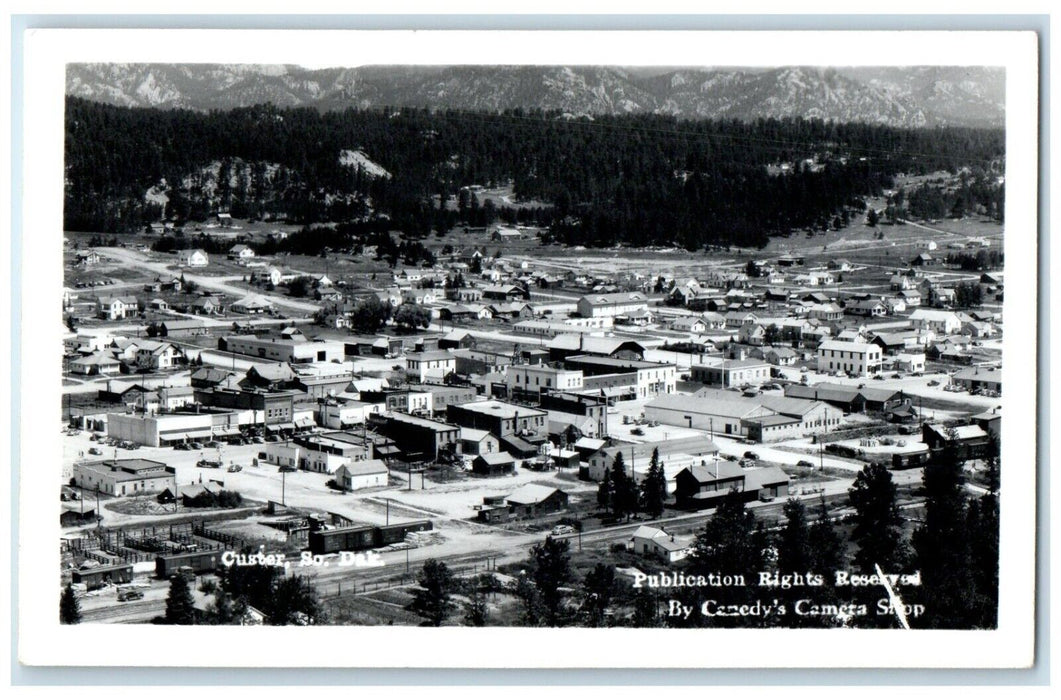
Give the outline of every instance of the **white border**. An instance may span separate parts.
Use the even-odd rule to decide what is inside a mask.
[[[26,35],[23,232],[22,386],[20,538],[20,661],[34,665],[119,666],[174,666],[544,668],[932,667],[937,668],[1021,668],[1033,662],[1035,517],[1035,357],[1031,329],[1036,327],[1037,107],[1037,42],[1032,32],[398,32],[203,30],[34,30]],[[988,632],[829,630],[673,630],[501,629],[358,627],[288,628],[173,628],[148,626],[58,625],[55,563],[59,531],[54,504],[62,452],[55,417],[59,403],[61,257],[64,69],[67,62],[308,63],[313,65],[509,63],[522,64],[763,66],[776,65],[989,65],[1007,68],[1007,292],[1005,302],[1005,399],[999,630]]]

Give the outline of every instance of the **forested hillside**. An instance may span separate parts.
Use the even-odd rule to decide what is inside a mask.
[[[862,199],[891,187],[896,173],[965,172],[986,198],[997,198],[1004,157],[1004,131],[965,128],[908,129],[794,119],[753,121],[688,120],[649,114],[572,118],[557,112],[510,111],[501,113],[383,109],[322,112],[312,109],[265,106],[208,112],[115,107],[68,97],[66,119],[66,227],[71,230],[132,231],[158,219],[201,220],[222,210],[250,219],[269,214],[302,224],[354,222],[387,215],[393,228],[414,236],[443,231],[461,222],[480,225],[494,218],[528,220],[548,226],[558,240],[572,245],[677,244],[694,250],[707,245],[764,245],[770,236],[847,219],[865,209]],[[479,206],[462,186],[513,183],[515,197],[547,204],[520,210]],[[339,154],[358,150],[392,176],[383,178]],[[207,191],[200,185],[205,171],[223,177]]]

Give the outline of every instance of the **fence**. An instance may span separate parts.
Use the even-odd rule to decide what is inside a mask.
[[[382,590],[413,585],[417,583],[419,570],[415,568],[407,572],[386,578],[369,581],[355,581],[315,582],[314,587],[320,599],[331,599],[347,596],[366,595]],[[457,577],[474,576],[478,574],[496,571],[496,567],[490,565],[497,557],[490,557],[483,560],[466,565],[449,567],[451,574]]]

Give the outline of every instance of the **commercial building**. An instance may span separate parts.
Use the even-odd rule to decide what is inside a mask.
[[[878,345],[851,341],[829,340],[819,345],[817,352],[819,372],[840,372],[855,376],[867,377],[880,371],[882,367],[882,350]]]
[[[298,363],[343,361],[345,357],[345,346],[342,341],[312,340],[299,337],[291,338],[262,338],[252,335],[240,335],[221,338],[219,342],[219,349],[239,354],[282,362]]]
[[[691,377],[692,381],[704,383],[710,386],[729,387],[740,387],[748,385],[758,386],[769,381],[771,377],[771,368],[769,363],[759,360],[746,359],[748,360],[727,360],[717,365],[693,365],[691,369]]]
[[[651,362],[637,359],[629,359],[588,355],[575,355],[567,358],[564,363],[567,368],[581,371],[584,377],[583,382],[588,389],[590,383],[585,378],[621,374],[633,374],[634,392],[636,398],[649,398],[657,395],[674,393],[676,389],[676,368],[675,364]]]
[[[588,456],[586,472],[583,476],[593,481],[601,481],[606,471],[612,467],[619,452],[623,454],[624,466],[639,482],[647,473],[653,452],[658,451],[659,459],[664,465],[668,478],[668,482],[672,482],[676,472],[689,465],[718,454],[718,448],[707,435],[642,443],[616,445],[595,451]]]
[[[97,490],[101,493],[113,496],[126,496],[160,492],[166,489],[176,490],[176,469],[161,462],[143,459],[115,459],[74,464],[73,477],[75,485],[86,490]]]
[[[505,372],[505,383],[510,397],[518,398],[538,399],[542,394],[558,391],[577,391],[583,389],[583,374],[581,370],[560,368],[544,364],[536,365],[513,365],[508,367]]]
[[[959,371],[951,377],[951,384],[960,386],[968,391],[983,390],[1001,393],[1002,389],[1002,374],[1001,369],[978,367],[971,367]]]
[[[599,294],[583,296],[577,303],[577,309],[579,314],[584,317],[614,317],[619,315],[648,310],[648,299],[644,294],[637,292],[625,293]]]
[[[389,413],[384,416],[384,423],[378,428],[379,433],[393,440],[405,461],[436,461],[441,454],[447,453],[453,455],[457,453],[460,440],[460,428],[456,425],[400,413]]]
[[[167,446],[190,441],[204,441],[241,434],[240,427],[254,425],[254,411],[203,411],[196,412],[149,415],[129,413],[112,413],[107,415],[107,432],[110,437],[152,447]]]
[[[450,405],[447,410],[448,420],[459,426],[486,430],[500,438],[515,436],[534,442],[544,441],[548,435],[547,412],[539,409],[493,400],[489,400],[460,405]]]

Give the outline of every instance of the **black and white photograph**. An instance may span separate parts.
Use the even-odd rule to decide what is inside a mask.
[[[534,38],[495,36],[515,57],[487,50],[385,61],[335,50],[271,61],[230,51],[179,60],[62,60],[61,129],[47,143],[62,161],[49,186],[62,197],[34,237],[48,238],[41,282],[60,284],[62,300],[31,319],[50,333],[38,349],[43,410],[32,428],[44,443],[32,470],[48,491],[23,492],[51,521],[35,591],[60,634],[213,634],[237,627],[242,639],[334,629],[425,634],[470,645],[492,633],[585,630],[650,634],[656,657],[702,633],[715,641],[815,630],[826,643],[847,646],[853,630],[885,634],[900,666],[926,661],[904,652],[937,644],[918,632],[976,633],[986,643],[1005,630],[1023,630],[1013,654],[1031,648],[1028,597],[1034,564],[1035,452],[1035,97],[1003,48],[978,59],[896,61],[870,53],[770,52],[768,62],[712,49],[662,55],[601,32],[602,60],[535,61]],[[1022,130],[1030,160],[1013,161],[1014,128]]]

